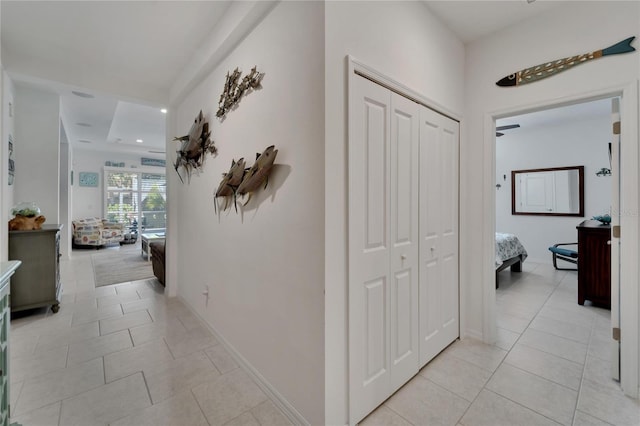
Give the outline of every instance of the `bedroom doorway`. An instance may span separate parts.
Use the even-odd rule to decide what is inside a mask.
[[[556,270],[551,264],[551,253],[547,248],[559,243],[578,243],[576,225],[595,216],[610,214],[612,218],[612,227],[620,224],[620,180],[621,172],[618,146],[612,130],[617,128],[619,145],[620,120],[619,97],[604,96],[594,100],[582,101],[559,107],[554,106],[533,112],[496,118],[495,156],[496,196],[495,232],[513,233],[527,250],[528,258],[524,263],[523,274],[534,271],[544,271],[534,275],[550,279],[549,285],[577,287],[577,272],[565,272]],[[519,182],[511,178],[511,171],[565,167],[584,166],[584,217],[514,214]],[[611,283],[611,328],[620,330],[619,294],[620,280],[620,239],[610,237],[606,243],[611,245],[610,251]],[[513,329],[513,319],[501,311],[501,300],[505,293],[496,290],[497,321],[498,342],[506,333],[501,326]],[[610,352],[611,377],[620,380],[620,342],[609,338]],[[546,191],[540,191],[547,196],[540,200],[542,204],[554,202],[564,194],[571,198],[570,189],[553,185]],[[552,315],[558,315],[557,320],[570,320],[561,317],[564,308],[569,310],[578,305],[575,299],[564,306],[559,302]],[[514,282],[513,290],[517,291],[518,272],[501,272]],[[564,262],[560,267],[575,269],[577,265]],[[577,244],[566,248],[578,251]],[[553,210],[549,205],[542,210]],[[538,270],[536,265],[545,265]],[[547,301],[553,296],[549,293]]]

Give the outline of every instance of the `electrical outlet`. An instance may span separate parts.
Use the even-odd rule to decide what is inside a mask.
[[[209,306],[208,305],[209,299],[209,287],[208,285],[204,285],[204,290],[201,294],[205,296],[205,307]]]

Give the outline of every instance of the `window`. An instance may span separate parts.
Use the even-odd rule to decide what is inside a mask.
[[[138,224],[139,230],[149,232],[166,229],[166,179],[164,173],[156,173],[110,170],[105,169],[105,194],[106,218],[111,221],[132,225]]]

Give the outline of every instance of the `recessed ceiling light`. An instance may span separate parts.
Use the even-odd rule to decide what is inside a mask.
[[[79,97],[86,98],[94,98],[94,95],[83,92],[77,91],[72,91],[73,94]]]
[[[169,111],[165,108],[162,108],[160,111],[165,114]]]
[[[81,122],[79,122],[77,123],[75,124],[82,127],[92,127],[92,125],[88,123]]]
[[[143,140],[141,139],[136,139],[136,142],[139,143],[143,143]]]
[[[79,142],[84,143],[92,143],[91,141],[87,140],[79,140]]]

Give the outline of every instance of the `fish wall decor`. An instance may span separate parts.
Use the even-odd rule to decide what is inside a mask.
[[[217,206],[217,198],[222,197],[226,198],[222,211],[226,210],[230,204],[228,199],[232,198],[237,213],[236,194],[236,190],[242,181],[245,171],[246,171],[244,158],[240,158],[237,162],[234,159],[228,172],[223,174],[223,178],[214,196],[214,209],[217,213],[218,204]]]
[[[221,95],[219,99],[219,108],[216,114],[218,118],[222,119],[226,116],[227,112],[235,106],[245,94],[262,87],[261,84],[264,74],[257,71],[257,66],[254,66],[249,74],[248,74],[240,81],[241,73],[237,67],[230,75],[229,71],[226,76],[226,81]]]
[[[181,137],[176,137],[172,140],[181,142],[180,148],[176,151],[177,156],[174,167],[181,181],[185,183],[180,173],[179,168],[183,168],[190,182],[192,172],[201,170],[207,153],[214,155],[217,153],[217,149],[210,137],[210,133],[208,123],[205,119],[201,109],[188,134]]]
[[[253,193],[264,183],[264,188],[266,188],[268,183],[268,178],[271,171],[278,151],[273,144],[264,150],[262,154],[258,153],[256,155],[256,161],[249,169],[245,171],[242,181],[236,190],[236,194],[240,196],[244,196],[248,194],[248,198],[244,204],[245,205],[249,202]]]
[[[561,72],[583,63],[606,56],[634,52],[636,49],[630,45],[636,36],[632,36],[607,48],[580,55],[565,58],[545,63],[532,67],[524,69],[509,75],[496,82],[496,85],[503,87],[513,87],[537,81],[557,74]]]
[[[243,205],[246,206],[250,200],[253,193],[259,189],[264,184],[265,189],[268,184],[268,177],[273,167],[278,151],[274,145],[268,147],[261,153],[257,153],[255,162],[250,168],[245,168],[245,162],[243,157],[237,161],[233,160],[230,168],[228,172],[223,174],[223,178],[217,190],[214,195],[214,208],[217,212],[219,207],[216,200],[221,197],[225,197],[225,203],[220,211],[226,210],[230,205],[229,200],[232,198],[237,213],[237,206],[236,202],[238,196],[249,196]]]

